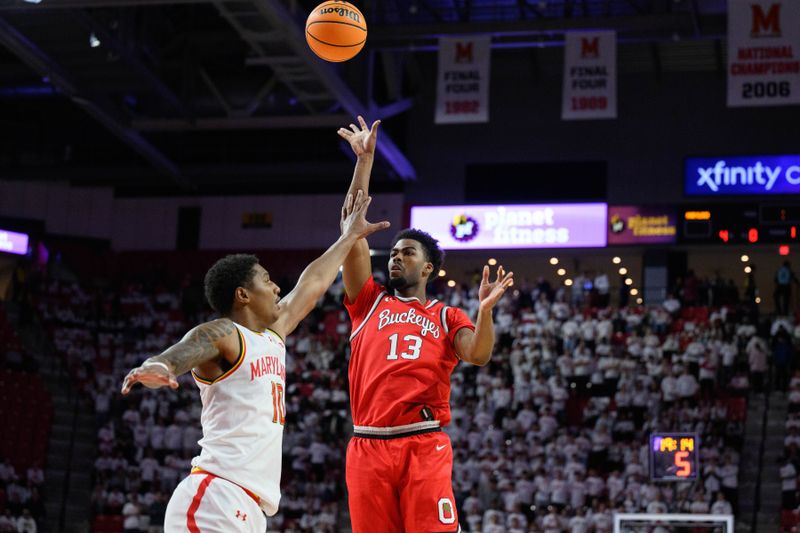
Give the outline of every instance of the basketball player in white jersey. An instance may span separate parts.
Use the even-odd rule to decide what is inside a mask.
[[[350,196],[342,210],[342,236],[326,252],[307,267],[290,293],[280,301],[280,290],[255,256],[241,254],[224,257],[207,272],[205,290],[210,305],[224,317],[195,327],[178,343],[130,372],[124,380],[121,393],[128,394],[135,382],[151,388],[178,387],[176,376],[191,371],[201,394],[203,438],[199,441],[202,451],[192,462],[192,473],[178,485],[168,505],[164,526],[166,532],[217,533],[245,532],[262,533],[266,530],[266,517],[276,514],[279,504],[283,430],[285,415],[285,338],[311,310],[334,280],[343,261],[357,240],[389,226],[388,222],[370,223],[364,218],[371,199],[359,193],[356,198]]]

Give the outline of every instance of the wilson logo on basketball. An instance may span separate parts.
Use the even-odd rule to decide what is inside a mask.
[[[335,13],[342,17],[348,18],[356,22],[361,22],[361,18],[359,13],[343,7],[326,7],[319,10],[319,15],[325,15],[331,13]]]

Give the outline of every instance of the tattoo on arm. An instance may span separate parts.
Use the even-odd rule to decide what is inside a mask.
[[[210,361],[219,356],[220,352],[216,344],[221,339],[235,332],[235,326],[230,319],[220,319],[200,325],[193,329],[179,342],[158,356],[151,358],[150,360],[164,363],[171,367],[176,376],[187,372],[200,364]]]

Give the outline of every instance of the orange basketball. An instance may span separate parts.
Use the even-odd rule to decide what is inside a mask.
[[[316,7],[308,17],[306,25],[306,39],[311,49],[318,57],[331,62],[340,62],[349,60],[359,53],[366,41],[367,35],[367,27],[363,14],[351,3],[339,0],[329,0]]]

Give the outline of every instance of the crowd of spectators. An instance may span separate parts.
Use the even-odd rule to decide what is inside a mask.
[[[41,466],[46,452],[46,442],[52,415],[52,410],[49,396],[45,391],[40,379],[35,374],[36,366],[26,354],[14,328],[6,316],[4,307],[0,307],[0,417],[3,421],[3,430],[0,439],[0,532],[14,532],[35,533],[45,514],[43,495],[45,485],[44,472]]]
[[[771,353],[764,333],[749,318],[749,310],[735,306],[686,306],[681,297],[671,297],[660,306],[592,307],[609,302],[593,283],[569,293],[542,280],[533,285],[522,283],[499,304],[496,314],[498,342],[491,364],[481,368],[460,364],[452,375],[452,423],[447,430],[454,447],[454,490],[464,532],[611,532],[612,512],[679,512],[728,514],[736,510],[739,462],[748,394],[762,391]],[[125,372],[177,340],[192,326],[211,317],[196,301],[196,287],[186,284],[176,288],[130,281],[111,288],[52,281],[43,284],[35,299],[38,311],[82,392],[94,402],[98,432],[92,504],[95,515],[122,515],[126,531],[160,531],[166,503],[174,487],[188,472],[200,437],[200,400],[190,375],[180,377],[177,391],[154,391],[138,388],[127,398],[117,394]],[[350,432],[347,375],[349,322],[341,305],[342,287],[338,282],[287,342],[287,417],[284,443],[283,495],[280,513],[268,521],[270,530],[292,532],[336,532],[345,521],[344,452]],[[702,473],[697,483],[653,484],[648,477],[647,436],[655,430],[692,432],[700,435]],[[474,315],[477,310],[477,285],[450,288],[436,285],[441,299]]]
[[[44,487],[44,473],[40,465],[32,465],[23,472],[19,472],[7,459],[0,460],[0,532],[37,533],[37,523],[41,523],[45,513],[44,502],[42,498]]]

